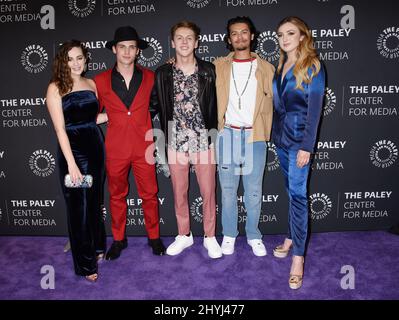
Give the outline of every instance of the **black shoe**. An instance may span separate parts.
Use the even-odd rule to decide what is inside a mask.
[[[107,251],[106,256],[106,260],[112,260],[117,259],[120,255],[122,250],[126,248],[127,248],[128,243],[126,238],[120,241],[113,241],[113,242],[109,250]]]
[[[148,239],[148,245],[152,247],[153,254],[156,255],[160,255],[160,256],[165,254],[166,249],[162,242],[160,238],[156,238],[158,239]]]

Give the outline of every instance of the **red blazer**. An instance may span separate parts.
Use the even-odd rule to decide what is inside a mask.
[[[94,79],[97,87],[99,101],[101,111],[105,108],[109,119],[107,129],[105,140],[106,155],[107,159],[127,159],[132,157],[139,158],[144,157],[148,147],[153,144],[152,137],[152,133],[149,137],[150,141],[145,141],[145,136],[148,130],[152,129],[152,124],[149,109],[149,105],[151,92],[154,82],[154,72],[136,65],[143,73],[142,82],[132,103],[128,109],[112,89],[111,80],[112,69],[109,69],[97,75]]]

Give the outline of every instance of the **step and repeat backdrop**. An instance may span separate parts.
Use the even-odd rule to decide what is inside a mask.
[[[114,66],[114,55],[105,46],[106,40],[112,40],[116,27],[131,24],[150,45],[137,60],[140,65],[154,70],[174,54],[170,44],[169,30],[173,24],[183,19],[194,21],[202,28],[197,57],[209,61],[228,54],[224,41],[227,19],[240,15],[251,16],[259,32],[256,53],[276,66],[279,56],[275,27],[281,19],[289,15],[297,15],[307,22],[312,30],[316,48],[327,69],[328,77],[322,123],[309,186],[309,213],[312,232],[385,229],[399,221],[398,202],[399,184],[398,135],[399,87],[399,4],[395,1],[285,0],[30,0],[0,0],[0,31],[2,44],[0,68],[0,235],[67,235],[65,205],[58,179],[56,136],[46,108],[45,93],[50,78],[52,61],[58,46],[67,39],[83,40],[90,51],[89,78]],[[274,145],[270,143],[264,179],[260,228],[264,234],[286,233],[288,201]],[[158,170],[160,218],[162,235],[175,235],[177,231],[173,206],[172,182]],[[145,235],[143,210],[131,176],[131,187],[127,199],[128,235]],[[198,235],[202,234],[202,202],[195,176],[192,171],[189,206],[193,233]],[[238,200],[240,232],[244,231],[246,212],[241,185]],[[110,216],[106,184],[103,214],[110,235]],[[218,220],[218,235],[221,231],[219,207]],[[101,129],[106,134],[105,124]]]

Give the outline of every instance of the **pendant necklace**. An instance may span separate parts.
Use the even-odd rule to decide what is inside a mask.
[[[241,98],[245,91],[249,82],[250,77],[251,75],[253,64],[253,60],[251,60],[251,63],[249,72],[248,77],[245,84],[244,88],[241,94],[239,94],[237,87],[237,86],[234,73],[234,64],[232,64],[232,75],[234,83],[235,90],[237,94],[238,98],[238,99],[239,110],[241,110]]]

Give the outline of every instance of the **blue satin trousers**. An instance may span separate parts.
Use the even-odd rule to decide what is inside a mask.
[[[296,161],[298,150],[287,150],[277,147],[277,152],[281,167],[284,174],[286,188],[289,200],[288,225],[288,233],[287,238],[292,240],[293,248],[293,255],[304,256],[308,230],[308,210],[307,185],[310,163],[301,168],[297,168]]]

